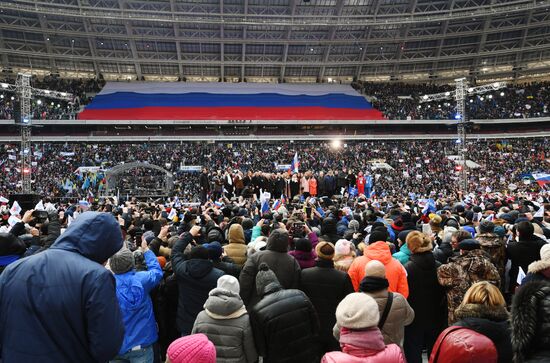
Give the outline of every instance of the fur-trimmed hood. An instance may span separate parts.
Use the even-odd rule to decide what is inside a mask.
[[[528,358],[535,355],[542,350],[547,350],[550,345],[550,283],[545,281],[534,281],[521,286],[513,299],[511,311],[512,340],[515,362],[523,362]]]
[[[550,269],[550,261],[540,260],[529,264],[528,268],[528,272],[531,273],[539,273],[545,270]]]
[[[456,309],[455,313],[455,317],[459,320],[467,318],[481,318],[490,320],[495,321],[503,321],[508,320],[509,316],[508,312],[504,306],[494,306],[490,307],[486,305],[480,304],[466,304]]]

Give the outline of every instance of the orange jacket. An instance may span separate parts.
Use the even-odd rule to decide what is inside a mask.
[[[407,298],[409,293],[406,271],[399,261],[392,257],[389,246],[386,242],[380,241],[375,243],[368,245],[364,251],[363,256],[356,258],[351,265],[348,271],[350,277],[355,291],[358,291],[361,280],[365,277],[365,267],[368,262],[372,260],[377,260],[383,263],[386,269],[386,277],[389,283],[388,291],[397,292]]]
[[[309,179],[309,192],[311,196],[316,196],[317,194],[317,180],[313,177]]]

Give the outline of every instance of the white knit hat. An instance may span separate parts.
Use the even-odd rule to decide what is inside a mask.
[[[335,247],[335,255],[349,255],[351,252],[351,242],[347,240],[343,239],[341,239],[336,242]]]
[[[217,279],[217,287],[219,288],[223,288],[232,292],[236,294],[240,294],[240,287],[238,279],[233,276],[229,275],[224,275]]]
[[[363,329],[377,326],[379,319],[379,312],[377,302],[371,297],[364,293],[352,293],[348,295],[341,301],[336,310],[336,316],[337,324],[340,328],[344,327],[350,329]]]

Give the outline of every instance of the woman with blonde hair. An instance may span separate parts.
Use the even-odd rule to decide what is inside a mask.
[[[509,322],[509,316],[504,298],[498,287],[486,281],[482,281],[474,284],[467,290],[462,302],[456,310],[455,315],[458,320],[453,327],[461,327],[469,329],[490,339],[496,349],[498,363],[511,363],[513,357],[511,339],[511,332]],[[445,340],[450,337],[452,333],[446,336]],[[461,349],[457,345],[456,349]],[[442,346],[446,345],[443,341]],[[432,356],[434,355],[434,351],[432,351]],[[443,331],[442,335],[447,332]],[[480,346],[479,349],[485,348]],[[439,346],[439,350],[443,349]]]

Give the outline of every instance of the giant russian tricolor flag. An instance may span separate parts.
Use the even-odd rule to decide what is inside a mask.
[[[369,102],[349,85],[329,84],[280,84],[258,83],[235,83],[135,82],[127,83],[109,82],[79,116],[79,119],[90,120],[378,120],[384,118],[381,112],[373,108]]]

